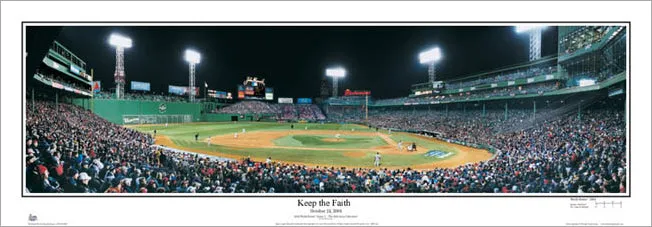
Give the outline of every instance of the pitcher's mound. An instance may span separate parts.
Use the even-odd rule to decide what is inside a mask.
[[[345,139],[329,138],[324,138],[320,140],[326,142],[332,142],[330,143],[337,142],[342,142],[346,141]]]

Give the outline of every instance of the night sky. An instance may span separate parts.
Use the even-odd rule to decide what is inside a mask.
[[[130,81],[150,82],[152,91],[167,93],[167,85],[187,86],[188,80],[188,65],[183,58],[184,49],[192,48],[202,53],[202,59],[196,70],[196,86],[202,86],[205,80],[211,89],[236,93],[236,85],[242,83],[246,76],[255,76],[265,79],[267,86],[274,88],[275,97],[319,97],[321,80],[325,78],[324,71],[328,66],[344,66],[348,71],[347,77],[340,81],[340,94],[347,88],[354,90],[371,90],[373,98],[391,98],[408,96],[411,84],[427,82],[427,66],[418,64],[418,52],[436,46],[442,48],[443,58],[437,65],[437,79],[447,80],[528,61],[528,34],[515,34],[513,27],[456,27],[452,26],[434,27],[280,27],[276,26],[262,27],[184,27],[152,26],[147,27],[64,27],[56,39],[86,62],[88,69],[93,68],[95,80],[101,80],[104,91],[114,86],[113,77],[115,62],[115,50],[108,43],[109,34],[117,32],[133,39],[133,47],[125,51],[125,68],[128,90]],[[557,51],[557,28],[547,28],[543,33],[542,57],[553,54]]]

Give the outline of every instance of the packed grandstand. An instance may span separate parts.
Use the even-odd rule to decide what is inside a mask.
[[[277,162],[269,163],[246,160],[228,161],[215,161],[187,153],[172,152],[149,147],[153,141],[151,136],[109,122],[77,106],[59,103],[59,111],[52,102],[39,102],[33,107],[28,107],[27,138],[26,144],[27,188],[30,192],[164,192],[185,193],[189,192],[240,193],[288,192],[292,193],[315,192],[425,192],[485,192],[492,193],[525,192],[582,193],[625,192],[627,174],[624,112],[606,103],[599,103],[580,118],[574,115],[559,115],[514,131],[501,129],[517,122],[529,122],[529,113],[518,112],[506,122],[500,113],[488,113],[485,118],[478,118],[479,111],[444,113],[440,111],[386,111],[370,120],[370,124],[388,128],[436,131],[442,132],[446,138],[472,143],[488,143],[500,151],[498,156],[489,161],[448,168],[415,171],[410,169],[351,169],[327,167],[309,167]]]
[[[333,166],[310,166],[285,163],[281,161],[259,162],[248,159],[232,160],[218,160],[187,152],[166,150],[153,146],[154,138],[150,135],[124,127],[118,122],[108,120],[83,103],[48,98],[28,91],[27,98],[31,100],[26,109],[25,162],[25,190],[34,193],[62,192],[67,193],[626,193],[628,172],[627,147],[627,116],[625,98],[625,37],[617,26],[586,26],[560,31],[560,55],[520,66],[501,69],[462,79],[447,82],[445,90],[434,93],[429,90],[416,89],[407,97],[377,100],[352,97],[329,98],[314,104],[274,103],[263,101],[240,101],[234,104],[209,106],[202,114],[258,115],[256,120],[358,123],[379,128],[428,135],[445,141],[479,147],[490,147],[496,153],[492,159],[451,168],[434,168],[425,170],[374,168],[348,168]],[[188,102],[184,97],[165,94],[127,93],[123,99],[147,102]],[[110,92],[95,93],[93,99],[115,100]],[[595,47],[603,55],[598,58],[580,51]],[[45,76],[51,84],[59,76]]]

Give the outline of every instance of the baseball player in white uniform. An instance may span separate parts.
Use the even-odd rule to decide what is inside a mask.
[[[374,166],[380,166],[381,159],[381,155],[379,153],[378,151],[374,158]]]
[[[210,146],[211,144],[211,139],[210,135],[207,139],[207,146]]]
[[[238,137],[238,133],[236,133],[238,132],[234,133],[234,139],[237,139]]]
[[[398,151],[402,151],[402,147],[403,147],[402,141],[399,141],[398,144]]]

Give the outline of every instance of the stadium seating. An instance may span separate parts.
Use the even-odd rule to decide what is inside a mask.
[[[475,79],[471,79],[464,81],[446,82],[446,89],[455,89],[469,87],[484,84],[493,83],[524,78],[527,78],[555,73],[557,69],[553,66],[541,66],[537,67],[533,67],[523,71],[515,71],[504,73],[504,72],[483,76],[484,78]]]
[[[486,118],[478,118],[478,112],[460,113],[446,116],[438,113],[390,111],[370,118],[372,124],[395,128],[419,128],[442,131],[448,138],[476,143],[489,143],[500,151],[489,161],[463,165],[455,168],[437,168],[429,170],[342,168],[309,167],[275,162],[268,163],[249,160],[227,161],[212,160],[194,155],[151,148],[152,138],[145,134],[113,124],[81,108],[61,103],[57,111],[53,103],[37,102],[34,106],[28,105],[27,113],[26,156],[26,189],[31,192],[122,193],[126,192],[143,193],[322,193],[403,192],[422,193],[467,192],[488,193],[577,193],[626,192],[627,173],[623,111],[607,107],[587,110],[581,119],[573,115],[555,114],[540,122],[527,122],[528,113],[511,114],[510,121],[502,121],[499,112],[488,113]],[[500,129],[515,124],[529,124],[528,128],[510,131]]]
[[[560,45],[563,50],[564,54],[571,54],[579,50],[592,47],[590,46],[602,40],[609,31],[611,29],[615,29],[615,27],[607,26],[583,26],[578,29],[565,37],[564,39],[560,40]]]
[[[327,112],[328,120],[332,122],[362,122],[364,119],[364,110],[363,106],[329,106]]]
[[[325,120],[325,116],[319,107],[313,104],[271,104],[259,101],[243,101],[226,107],[216,111],[216,113],[243,114],[270,114],[276,117],[276,120],[286,120],[290,121],[305,120],[310,121]]]
[[[521,95],[528,95],[535,94],[542,95],[546,92],[553,91],[561,88],[561,84],[555,81],[546,82],[517,86],[488,89],[445,95],[414,97],[407,97],[376,100],[373,105],[402,105],[405,103],[428,103],[432,101],[456,101],[482,98],[503,97],[513,97]]]
[[[242,114],[276,114],[280,111],[276,107],[264,102],[258,101],[244,101],[225,107],[217,111],[217,113]]]

